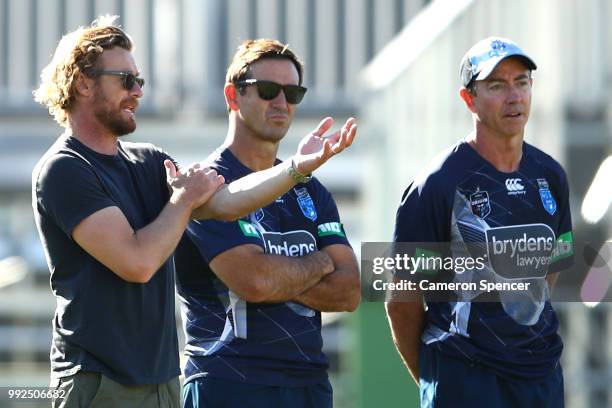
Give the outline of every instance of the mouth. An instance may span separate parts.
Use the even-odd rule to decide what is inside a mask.
[[[121,109],[122,111],[127,113],[133,117],[138,106],[138,103],[136,102],[130,102],[123,105],[122,105]]]
[[[509,113],[504,115],[504,118],[513,119],[519,119],[523,117],[523,114],[520,112],[512,112],[514,113]]]

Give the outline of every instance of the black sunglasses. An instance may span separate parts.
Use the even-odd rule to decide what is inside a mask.
[[[145,80],[142,78],[138,77],[133,74],[129,72],[124,71],[108,70],[94,70],[87,73],[92,76],[99,76],[104,75],[117,76],[122,78],[122,84],[125,90],[131,91],[136,83],[140,88],[144,88]]]
[[[277,97],[282,89],[283,91],[287,102],[291,104],[299,104],[303,98],[308,88],[296,85],[281,85],[275,82],[255,79],[245,79],[237,82],[237,85],[241,87],[252,85],[256,86],[259,97],[264,100],[271,100]]]

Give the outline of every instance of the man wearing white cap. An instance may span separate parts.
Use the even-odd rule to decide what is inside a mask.
[[[395,243],[411,243],[417,254],[455,259],[480,258],[483,262],[472,263],[472,268],[427,271],[420,279],[441,279],[473,285],[470,290],[454,290],[436,294],[436,298],[419,284],[421,301],[403,302],[394,299],[387,303],[387,311],[395,343],[408,369],[419,385],[422,407],[560,407],[564,405],[563,378],[559,360],[563,346],[557,331],[559,322],[548,298],[558,272],[573,264],[571,221],[566,174],[553,158],[524,141],[524,130],[529,118],[533,80],[531,74],[537,65],[513,41],[492,36],[475,44],[466,54],[461,63],[461,98],[473,116],[473,132],[440,154],[417,176],[404,193],[397,215],[394,239]],[[436,243],[439,252],[421,248],[419,243]],[[488,290],[486,284],[492,284],[495,290]]]

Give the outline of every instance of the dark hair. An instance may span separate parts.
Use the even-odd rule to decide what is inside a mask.
[[[264,59],[288,59],[293,63],[297,70],[299,78],[299,85],[301,85],[303,80],[303,64],[297,55],[284,44],[272,39],[251,39],[243,42],[238,48],[227,70],[226,77],[226,83],[236,83],[241,80],[248,79],[248,74],[250,66],[257,61]]]

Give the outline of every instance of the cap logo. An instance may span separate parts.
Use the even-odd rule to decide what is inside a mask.
[[[480,55],[470,57],[472,75],[476,75],[479,69],[479,64],[490,59],[491,58],[497,56],[501,56],[507,54],[507,44],[502,41],[498,40],[494,40],[491,44],[491,49],[485,53]]]

